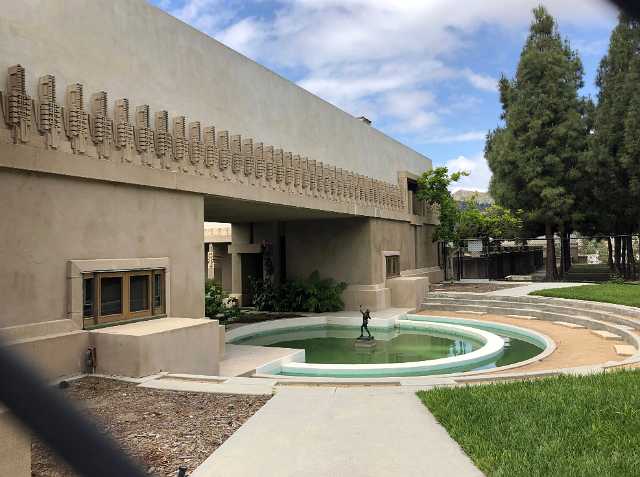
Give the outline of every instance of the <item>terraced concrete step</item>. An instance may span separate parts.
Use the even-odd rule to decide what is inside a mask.
[[[560,326],[566,327],[572,329],[583,329],[586,327],[585,326],[574,323],[562,321],[554,321],[553,323]]]
[[[606,311],[592,308],[590,302],[586,308],[577,303],[572,302],[568,303],[565,301],[560,304],[550,302],[546,299],[520,302],[516,301],[462,298],[438,297],[427,298],[423,304],[426,309],[429,304],[445,306],[449,304],[454,306],[458,309],[465,309],[473,305],[478,307],[489,306],[496,308],[522,309],[527,308],[538,311],[546,311],[564,314],[575,315],[577,310],[581,315],[586,317],[633,327],[640,327],[640,318],[633,318],[626,315],[619,315],[612,310]],[[441,308],[445,310],[453,311],[451,309]]]
[[[621,340],[622,338],[621,336],[608,331],[602,330],[590,330],[592,334],[594,334],[604,339],[609,340]]]
[[[537,320],[538,318],[534,316],[528,315],[523,315],[509,314],[511,315],[506,315],[507,317],[519,319],[532,320]]]
[[[633,346],[629,345],[614,345],[615,352],[619,355],[622,356],[633,356],[638,351]]]
[[[425,302],[433,298],[438,299],[466,299],[488,301],[505,301],[521,303],[532,303],[539,304],[544,303],[559,306],[570,306],[588,310],[599,311],[606,313],[613,313],[617,315],[636,319],[640,320],[640,308],[629,307],[604,303],[548,297],[534,296],[519,296],[493,295],[484,293],[454,292],[431,292],[425,298]]]

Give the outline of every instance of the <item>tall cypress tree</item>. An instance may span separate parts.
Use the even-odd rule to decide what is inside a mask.
[[[635,275],[635,263],[631,235],[638,230],[640,219],[640,189],[638,172],[640,159],[638,141],[640,133],[640,121],[638,117],[640,73],[640,23],[621,14],[618,24],[611,34],[609,49],[599,66],[596,83],[599,89],[590,153],[587,157],[586,166],[590,173],[591,181],[587,201],[608,220],[598,232],[610,235],[626,235],[626,237],[616,237],[613,262],[618,272],[626,276]]]
[[[546,279],[551,280],[558,278],[555,255],[554,234],[570,222],[575,200],[574,189],[579,158],[585,150],[588,131],[584,100],[578,96],[578,91],[583,85],[583,67],[578,55],[560,35],[554,19],[541,5],[533,10],[534,17],[529,34],[521,54],[516,74],[513,79],[502,77],[499,83],[504,125],[489,133],[485,149],[486,158],[493,175],[490,187],[491,194],[499,204],[514,210],[523,209],[527,215],[527,220],[542,225],[547,241],[547,256]]]

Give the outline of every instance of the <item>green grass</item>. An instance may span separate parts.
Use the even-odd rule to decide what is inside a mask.
[[[489,476],[640,476],[640,371],[622,371],[582,377],[562,377],[502,384],[493,384],[454,388],[439,388],[418,393],[418,396],[482,471]]]
[[[612,303],[640,307],[640,285],[634,284],[605,283],[594,285],[585,285],[572,287],[540,290],[529,294],[541,296],[596,301],[601,302]]]

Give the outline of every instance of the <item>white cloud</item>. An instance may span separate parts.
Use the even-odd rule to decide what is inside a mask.
[[[487,133],[486,131],[470,131],[461,133],[436,136],[430,139],[422,141],[428,144],[443,144],[464,142],[477,141],[484,141],[486,137]]]
[[[541,0],[465,0],[464,6],[455,7],[450,0],[404,0],[395,2],[378,0],[278,0],[273,16],[256,18],[246,14],[251,3],[238,0],[185,0],[172,14],[250,57],[273,68],[295,71],[300,86],[356,116],[365,115],[375,121],[381,121],[389,132],[400,132],[419,138],[428,135],[430,143],[453,143],[480,139],[480,132],[453,132],[441,125],[446,116],[465,112],[478,103],[478,92],[497,91],[497,80],[485,72],[456,65],[455,57],[467,47],[471,35],[488,26],[496,30],[516,32],[519,38],[531,20],[531,9],[539,4]],[[547,0],[543,3],[558,20],[561,28],[571,25],[587,28],[591,25],[609,24],[615,21],[615,10],[604,0]],[[449,103],[436,96],[439,87],[461,80],[470,86],[453,92]],[[584,45],[584,49],[595,49],[597,45]],[[254,5],[263,0],[253,0]]]
[[[481,74],[475,73],[469,69],[465,69],[463,73],[466,78],[472,86],[480,90],[494,92],[498,91],[498,80],[490,76]]]
[[[459,182],[452,184],[451,189],[454,192],[460,189],[481,191],[485,193],[488,189],[491,176],[491,172],[482,153],[470,157],[460,156],[445,163],[450,172],[467,171],[470,175],[462,178]]]
[[[215,36],[218,40],[233,49],[249,57],[254,56],[256,50],[264,40],[267,34],[266,29],[264,24],[253,18],[249,17],[233,24],[220,32]]]

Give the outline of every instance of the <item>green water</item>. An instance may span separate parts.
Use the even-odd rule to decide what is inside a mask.
[[[432,331],[408,330],[395,329],[391,331],[372,330],[376,340],[376,345],[373,349],[355,347],[354,342],[359,333],[359,328],[322,327],[310,329],[288,330],[250,337],[234,342],[238,344],[268,346],[299,349],[304,349],[306,363],[345,364],[367,364],[413,362],[455,356],[471,352],[481,347],[481,343],[471,339]],[[533,357],[541,352],[541,348],[524,340],[510,337],[503,333],[497,332],[505,341],[505,348],[501,355],[481,364],[476,364],[460,368],[438,371],[437,375],[447,372],[494,368],[522,361]]]

